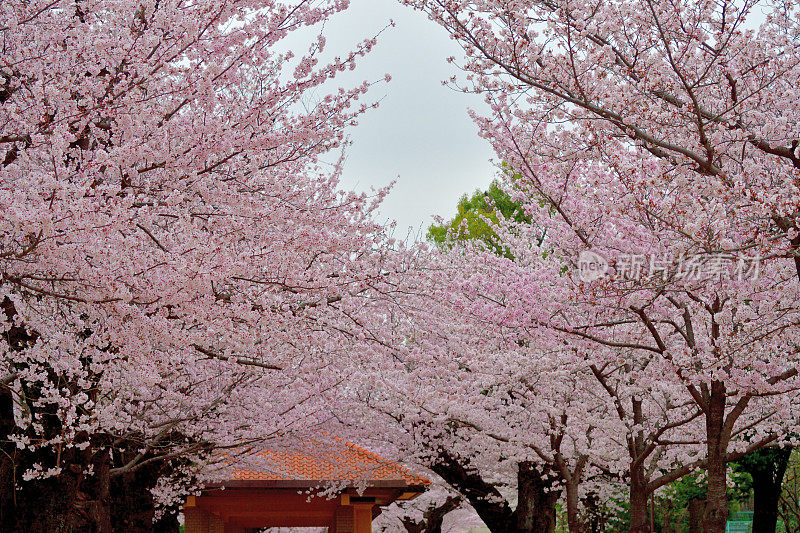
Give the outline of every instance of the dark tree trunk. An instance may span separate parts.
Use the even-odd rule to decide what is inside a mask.
[[[176,512],[169,513],[154,522],[156,507],[150,491],[164,470],[163,465],[157,464],[152,464],[137,471],[116,477],[111,480],[112,508],[112,520],[114,527],[114,531],[123,531],[127,533],[175,533],[179,527]]]
[[[423,518],[421,522],[414,521],[409,518],[405,518],[401,520],[403,525],[408,533],[441,533],[444,519],[448,513],[458,508],[461,504],[462,499],[459,495],[455,497],[448,497],[443,504],[430,507],[423,513]]]
[[[765,476],[760,475],[753,478],[754,506],[753,526],[752,533],[775,533],[776,531],[778,516],[778,505],[781,493],[781,484],[776,484],[770,479]]]
[[[521,533],[554,533],[556,523],[556,505],[561,491],[553,487],[555,478],[550,471],[546,480],[544,476],[531,462],[523,462],[518,465],[518,504],[516,512],[517,522],[517,530]]]
[[[13,409],[13,402],[9,389],[0,386],[0,524],[8,524],[13,523],[14,517],[15,495],[15,485],[18,475],[16,471],[16,459],[18,451],[15,445],[7,441],[6,436],[12,433],[14,428]]]
[[[483,480],[477,471],[470,469],[447,451],[440,451],[434,462],[430,466],[431,470],[441,477],[453,488],[465,497],[481,519],[492,533],[509,533],[517,531],[514,512],[506,501],[495,487]]]
[[[103,450],[97,457],[94,463],[95,467],[94,484],[96,488],[96,494],[94,499],[90,501],[86,505],[89,517],[96,528],[98,533],[113,533],[111,513],[110,474],[109,454],[107,450]]]
[[[648,510],[649,494],[644,469],[641,464],[631,465],[630,497],[629,501],[630,513],[630,522],[629,533],[651,533],[649,513]]]
[[[99,533],[98,529],[92,525],[85,514],[80,511],[82,496],[80,492],[81,475],[77,468],[71,465],[59,475],[43,480],[33,480],[17,484],[12,520],[4,524],[9,532],[20,533],[40,532],[55,533],[72,533],[78,531]]]
[[[723,434],[726,393],[724,384],[715,380],[711,384],[711,389],[706,416],[707,456],[707,474],[708,490],[706,500],[706,511],[703,523],[704,533],[725,533],[728,514],[727,487],[727,440]]]
[[[552,490],[553,476],[544,477],[531,463],[523,462],[518,465],[518,499],[517,510],[513,510],[495,487],[483,480],[478,472],[467,467],[455,457],[445,451],[440,451],[435,462],[429,467],[466,498],[492,533],[551,533],[555,528],[555,508],[559,493]]]
[[[569,531],[571,533],[585,533],[586,529],[586,524],[580,512],[579,505],[579,500],[578,487],[576,483],[567,482],[566,487],[566,497],[568,525]]]
[[[592,533],[603,533],[606,529],[606,523],[608,516],[607,512],[602,505],[601,500],[597,493],[591,492],[584,497],[584,506],[587,510],[588,522],[588,530]]]
[[[737,461],[741,469],[747,472],[751,475],[753,482],[754,509],[753,526],[753,533],[775,533],[778,519],[778,510],[784,475],[788,466],[792,448],[773,448],[758,450]]]
[[[688,525],[689,533],[701,533],[703,529],[701,525],[704,519],[705,513],[705,500],[697,498],[693,498],[688,503]]]
[[[72,448],[64,449],[51,447],[18,449],[11,441],[10,436],[26,437],[35,442],[37,438],[53,439],[61,435],[63,430],[56,406],[46,402],[36,405],[42,398],[41,385],[24,382],[20,384],[23,394],[16,397],[11,389],[14,379],[13,373],[24,368],[24,363],[15,363],[10,366],[11,375],[3,380],[0,390],[0,445],[2,449],[3,491],[0,495],[3,531],[25,533],[31,532],[68,533],[75,531],[93,531],[81,510],[81,483],[88,464],[89,452]],[[15,305],[6,296],[0,303],[0,309],[8,323],[13,324],[3,335],[11,352],[22,352],[37,341],[38,335],[22,325],[15,324],[18,317]],[[14,418],[15,398],[20,402],[27,402],[26,408],[37,413],[42,435],[27,435],[18,427]],[[43,471],[58,469],[55,474],[44,479],[23,480],[24,474],[35,467]]]
[[[42,480],[22,481],[18,478],[15,485],[3,479],[3,487],[10,486],[12,492],[4,491],[0,503],[3,513],[0,531],[18,533],[42,532],[47,533],[173,533],[178,530],[176,513],[169,513],[158,521],[154,522],[156,507],[150,492],[165,469],[163,464],[154,463],[140,470],[115,478],[111,478],[107,450],[94,456],[92,463],[94,474],[90,476],[84,475],[85,467],[79,461],[89,453],[69,457],[70,462],[58,475]],[[17,463],[16,468],[24,470],[27,466]]]

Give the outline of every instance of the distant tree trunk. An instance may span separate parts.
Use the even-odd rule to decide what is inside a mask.
[[[556,524],[556,507],[561,491],[554,486],[556,477],[550,474],[546,479],[533,463],[523,462],[518,464],[518,505],[515,513],[517,518],[517,531],[521,533],[554,533]]]
[[[596,492],[589,492],[584,499],[584,506],[587,510],[588,522],[588,530],[592,533],[603,533],[606,529],[606,522],[607,516],[606,511],[603,507],[600,498]]]
[[[673,533],[674,529],[674,526],[672,522],[672,514],[673,504],[672,500],[667,499],[665,506],[666,506],[661,516],[663,516],[662,527],[662,531],[665,533]]]
[[[702,533],[702,524],[705,514],[705,499],[693,498],[688,503],[688,507],[687,511],[688,517],[688,527],[689,533]]]
[[[742,469],[751,475],[753,482],[754,508],[753,527],[753,533],[775,533],[778,519],[778,508],[780,500],[784,476],[792,453],[792,448],[771,448],[756,451],[738,462]]]

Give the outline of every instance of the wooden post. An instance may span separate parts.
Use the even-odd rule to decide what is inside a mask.
[[[332,529],[330,529],[330,533],[354,533],[354,511],[350,505],[338,507],[335,512],[334,525]]]
[[[354,533],[371,533],[372,529],[371,525],[372,523],[372,511],[373,503],[353,503],[354,521]]]
[[[207,514],[197,507],[195,496],[189,496],[183,509],[184,517],[184,529],[185,533],[208,533],[209,523]]]
[[[208,533],[225,533],[225,524],[222,518],[216,515],[212,514],[209,520],[209,524]]]

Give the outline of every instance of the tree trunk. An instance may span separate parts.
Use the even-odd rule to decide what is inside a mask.
[[[178,509],[174,509],[175,513],[168,513],[159,520],[154,521],[155,513],[155,504],[150,491],[160,477],[165,471],[164,465],[157,463],[153,463],[139,470],[111,479],[111,494],[112,518],[114,530],[127,533],[173,533],[178,531],[177,513]]]
[[[630,497],[629,501],[630,511],[630,533],[651,533],[649,512],[648,511],[649,492],[647,490],[647,484],[644,469],[642,465],[631,465]]]
[[[449,496],[444,503],[437,505],[433,505],[426,510],[423,514],[423,518],[419,522],[407,517],[400,519],[403,525],[408,533],[442,533],[442,527],[445,516],[450,512],[458,508],[461,504],[462,500],[462,496]]]
[[[0,531],[11,533],[84,533],[174,533],[178,528],[176,513],[168,514],[154,523],[155,503],[150,491],[165,470],[165,465],[157,463],[112,480],[109,471],[111,466],[106,448],[91,458],[89,451],[73,451],[63,454],[62,472],[47,479],[25,481],[21,479],[22,473],[35,463],[48,464],[52,462],[47,453],[27,451],[6,457],[0,463],[0,474],[4,475],[0,483]],[[88,476],[83,473],[91,462],[95,474]]]
[[[606,529],[606,511],[603,507],[599,495],[595,492],[589,492],[584,499],[584,506],[587,511],[588,519],[588,530],[592,533],[603,533]]]
[[[481,477],[479,472],[471,468],[459,458],[442,449],[430,466],[431,470],[441,477],[453,488],[465,497],[492,533],[511,533],[517,531],[514,513],[508,503],[494,486],[487,482]]]
[[[13,399],[9,390],[5,387],[0,387],[0,524],[9,524],[13,523],[15,511],[16,484],[18,476],[16,469],[17,463],[16,458],[18,451],[16,445],[8,440],[7,436],[13,431],[15,425],[13,415]]]
[[[726,480],[727,482],[726,463],[718,456],[709,458],[707,469],[708,489],[706,505],[706,512],[703,523],[705,533],[725,533],[728,515],[727,492]]]
[[[580,512],[578,487],[576,483],[567,480],[566,485],[566,496],[568,527],[570,533],[584,533],[586,530],[586,524]]]
[[[673,533],[674,529],[672,522],[672,514],[673,502],[669,498],[666,502],[666,507],[663,511],[662,531],[665,533]]]
[[[86,511],[92,522],[96,528],[97,533],[113,533],[111,513],[110,475],[109,454],[107,449],[99,452],[94,462],[95,468],[95,472],[93,481],[96,486],[96,494],[94,499],[86,502],[85,505]]]
[[[556,478],[551,471],[547,471],[548,477],[535,468],[535,464],[528,462],[523,462],[518,464],[518,502],[516,511],[517,525],[516,531],[523,533],[554,533],[556,524],[556,506],[561,492],[553,486]]]
[[[702,529],[701,525],[704,519],[705,513],[705,501],[698,498],[693,498],[688,503],[688,525],[689,533],[701,533]]]
[[[79,441],[88,441],[90,445],[82,451],[76,447],[62,448],[18,449],[9,437],[13,432],[33,439],[39,435],[25,435],[24,428],[18,428],[14,418],[14,400],[10,387],[13,376],[0,376],[0,484],[0,531],[18,533],[44,532],[49,533],[112,533],[119,530],[128,533],[172,533],[178,529],[176,515],[171,514],[154,524],[155,507],[150,489],[154,487],[160,476],[171,469],[171,465],[158,461],[116,480],[110,477],[111,464],[109,443],[106,437],[80,436]],[[4,332],[4,339],[12,351],[20,351],[36,342],[39,337],[23,325],[15,325]],[[36,408],[43,417],[43,435],[47,438],[59,437],[63,430],[56,406],[46,403]],[[42,394],[35,385],[23,380],[20,385],[24,390],[28,408],[32,410]],[[35,465],[44,470],[59,468],[58,473],[45,479],[23,480],[23,474]],[[17,318],[16,309],[9,298],[0,299],[0,311],[10,324]],[[118,460],[127,461],[117,450]],[[128,446],[134,455],[137,446]],[[94,475],[86,475],[91,465]]]
[[[17,533],[41,532],[46,533],[72,533],[77,531],[96,532],[83,514],[78,511],[80,499],[79,487],[80,483],[80,474],[69,468],[65,473],[47,479],[24,482],[17,487],[13,521],[4,524],[6,531]]]
[[[776,531],[778,516],[778,504],[781,493],[781,488],[780,483],[776,486],[769,480],[759,475],[759,478],[753,477],[754,505],[753,526],[752,533],[775,533]]]
[[[784,475],[788,466],[792,448],[760,450],[754,453],[756,457],[751,465],[743,465],[745,470],[752,476],[753,482],[754,506],[753,526],[752,533],[775,533],[778,519],[778,508],[781,495]]]
[[[724,383],[714,380],[711,384],[711,391],[706,414],[707,462],[707,477],[708,489],[706,501],[706,513],[703,523],[704,533],[725,533],[728,514],[727,487],[727,464],[726,460],[727,446],[727,440],[723,434],[726,393]]]

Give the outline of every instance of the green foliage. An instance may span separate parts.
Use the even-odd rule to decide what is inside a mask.
[[[508,256],[508,252],[491,226],[499,221],[498,214],[508,220],[512,220],[519,223],[531,223],[530,217],[526,216],[520,205],[512,200],[510,196],[498,186],[497,182],[493,182],[487,191],[475,191],[471,197],[465,195],[460,199],[456,216],[451,220],[441,225],[431,225],[427,234],[427,238],[442,247],[451,245],[457,241],[478,240],[483,241],[495,254]]]
[[[630,503],[627,497],[614,497],[611,503],[616,510],[609,519],[608,524],[608,531],[615,533],[620,532],[618,533],[627,532],[630,521]]]
[[[777,464],[781,463],[784,459],[786,454],[790,452],[785,448],[764,448],[748,454],[732,463],[734,471],[739,472],[746,472],[751,474],[759,471],[772,473],[776,468]]]
[[[800,447],[795,449],[790,459],[783,483],[783,489],[779,506],[779,517],[784,522],[787,533],[800,533]]]

